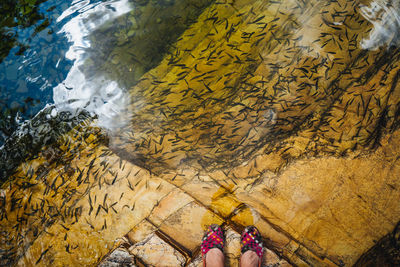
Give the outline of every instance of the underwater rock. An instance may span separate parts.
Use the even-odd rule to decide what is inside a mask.
[[[358,45],[372,26],[359,14],[354,12],[357,2],[334,3],[309,1],[303,4],[295,2],[283,7],[273,3],[253,1],[251,5],[242,3],[242,12],[237,12],[235,5],[223,4],[207,9],[199,18],[199,22],[191,26],[182,36],[176,45],[176,50],[169,53],[157,67],[151,70],[129,91],[132,103],[122,117],[126,119],[126,126],[114,134],[111,145],[119,155],[157,173],[187,165],[213,170],[239,165],[258,153],[280,152],[286,160],[298,158],[307,155],[344,155],[358,149],[367,151],[377,147],[381,135],[397,128],[400,87],[397,87],[399,48],[384,49],[377,51],[365,51]],[[340,9],[342,13],[331,22],[327,17],[330,11]],[[346,19],[346,24],[336,26],[334,22]],[[278,9],[280,16],[273,13]],[[299,11],[306,10],[307,16]]]

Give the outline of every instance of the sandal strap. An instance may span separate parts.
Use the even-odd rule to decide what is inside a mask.
[[[242,234],[241,239],[241,252],[242,254],[249,250],[256,252],[256,253],[260,259],[260,263],[261,263],[263,256],[263,250],[262,237],[260,233],[256,227],[252,226],[247,226],[249,227],[246,227]]]

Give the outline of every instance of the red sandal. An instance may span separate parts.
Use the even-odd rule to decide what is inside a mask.
[[[250,250],[256,252],[259,258],[259,267],[260,267],[262,262],[263,256],[263,252],[262,237],[260,233],[256,227],[254,226],[249,226],[247,227],[246,227],[242,234],[241,239],[241,254],[243,255],[246,251]]]
[[[205,267],[205,257],[208,251],[212,249],[213,248],[217,248],[221,250],[223,253],[224,241],[224,237],[222,229],[219,225],[215,224],[211,224],[208,228],[202,240],[201,249],[203,261],[203,266]]]

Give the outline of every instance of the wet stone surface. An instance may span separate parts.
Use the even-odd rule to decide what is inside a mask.
[[[101,263],[97,266],[102,267],[136,267],[138,266],[134,264],[134,256],[127,251],[125,250],[120,249],[116,249]]]
[[[184,266],[185,261],[185,257],[182,255],[167,243],[155,235],[153,234],[148,236],[142,241],[137,243],[129,248],[130,253],[140,258],[150,266]]]

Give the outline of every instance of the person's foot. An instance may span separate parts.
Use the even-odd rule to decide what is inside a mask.
[[[254,267],[261,266],[261,262],[263,257],[263,252],[262,239],[261,235],[256,227],[252,226],[247,226],[243,232],[241,238],[241,252],[240,267]]]
[[[208,251],[205,256],[205,262],[204,266],[209,267],[224,267],[224,255],[221,250],[217,248],[213,248]]]
[[[224,257],[223,253],[224,239],[222,228],[218,225],[214,224],[209,227],[204,236],[202,242],[201,246],[201,250],[203,258],[203,266],[212,267],[224,267]]]
[[[260,259],[256,252],[249,250],[247,251],[241,255],[240,262],[240,267],[258,267],[260,262]]]

